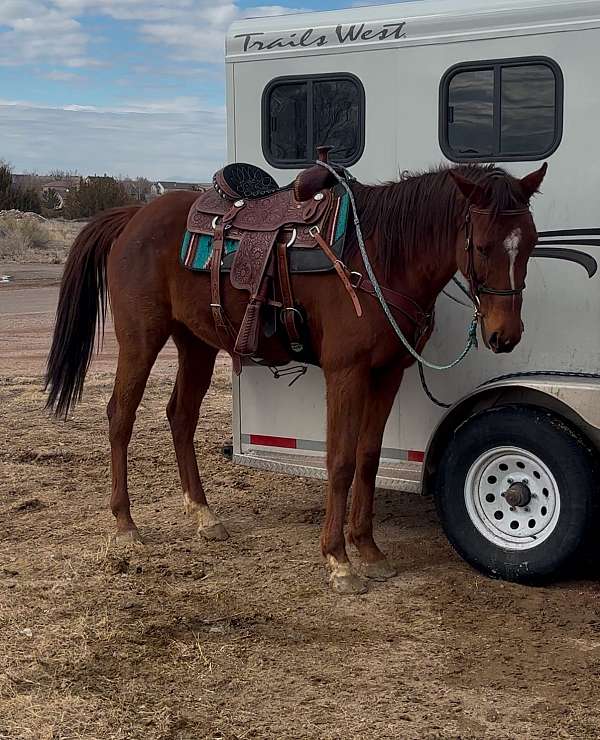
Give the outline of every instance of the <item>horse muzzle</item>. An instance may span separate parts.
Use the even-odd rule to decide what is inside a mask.
[[[520,340],[520,336],[517,338],[506,338],[499,332],[494,332],[489,338],[486,344],[495,354],[509,353],[516,347]]]
[[[484,343],[486,347],[496,354],[503,354],[512,352],[519,343],[522,337],[524,326],[521,320],[514,326],[502,326],[495,329],[491,328],[487,330],[485,319],[482,319],[481,328],[481,332]]]

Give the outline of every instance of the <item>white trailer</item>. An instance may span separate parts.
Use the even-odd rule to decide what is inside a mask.
[[[582,514],[572,515],[580,503],[575,488],[595,489],[595,458],[600,447],[600,380],[592,376],[600,371],[600,294],[596,264],[600,256],[600,135],[600,0],[425,0],[418,2],[244,20],[229,29],[226,51],[229,160],[257,163],[283,184],[314,159],[315,145],[334,144],[332,159],[346,165],[363,183],[395,179],[401,170],[422,170],[443,162],[496,162],[519,177],[549,161],[548,176],[532,207],[541,242],[529,269],[524,304],[525,335],[513,354],[497,357],[482,347],[451,372],[426,374],[433,393],[453,405],[442,411],[423,394],[416,367],[407,372],[386,429],[377,485],[406,491],[447,492],[463,515],[458,522],[447,516],[448,501],[440,506],[445,529],[461,553],[485,570],[511,578],[544,575],[563,563],[583,536],[589,515],[589,495]],[[234,460],[243,465],[325,478],[325,419],[324,384],[319,368],[311,368],[290,387],[288,375],[276,380],[267,368],[247,366],[234,382]],[[471,310],[443,294],[438,300],[436,330],[424,353],[433,362],[451,359],[463,345]],[[514,483],[522,484],[522,506],[507,506],[504,493]],[[525,375],[549,370],[565,375]],[[447,290],[461,301],[461,294],[451,285]],[[489,384],[490,378],[518,374]],[[469,433],[478,443],[469,448]]]

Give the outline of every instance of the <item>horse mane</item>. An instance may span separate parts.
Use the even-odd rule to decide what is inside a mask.
[[[424,173],[403,172],[399,180],[378,185],[364,185],[356,182],[352,185],[364,238],[373,238],[376,244],[375,258],[383,269],[385,278],[389,278],[392,270],[401,267],[426,250],[433,255],[441,255],[449,247],[455,243],[457,232],[464,222],[467,204],[450,176],[450,167],[442,166]],[[495,212],[529,206],[519,180],[494,165],[468,164],[451,168],[467,179],[480,185],[486,194],[485,207]],[[352,235],[351,248],[356,248],[356,236]]]

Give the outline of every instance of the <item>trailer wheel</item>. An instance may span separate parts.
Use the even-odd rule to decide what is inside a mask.
[[[471,565],[490,576],[518,582],[534,582],[549,578],[570,563],[584,544],[591,522],[597,485],[595,457],[580,435],[559,416],[536,407],[520,406],[504,406],[483,411],[462,424],[452,436],[443,455],[435,484],[435,498],[443,528],[454,548]]]

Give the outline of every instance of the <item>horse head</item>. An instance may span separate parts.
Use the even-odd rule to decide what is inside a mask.
[[[540,169],[521,179],[514,178],[502,170],[491,170],[485,180],[475,183],[456,170],[450,170],[450,174],[467,203],[465,213],[464,230],[460,229],[456,247],[458,267],[469,283],[471,295],[479,310],[482,334],[485,344],[495,353],[511,352],[520,341],[524,328],[521,316],[522,298],[529,259],[538,241],[538,236],[529,205],[530,198],[538,191],[547,171],[546,163]]]

